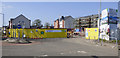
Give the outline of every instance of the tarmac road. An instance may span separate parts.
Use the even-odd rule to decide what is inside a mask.
[[[118,54],[119,58],[120,58],[120,42],[118,42]]]
[[[2,42],[2,55],[5,56],[118,56],[118,48],[113,48],[111,47],[115,44],[112,44],[108,46],[103,46],[97,45],[91,42],[88,41],[90,40],[86,40],[82,38],[68,38],[70,39],[66,38],[46,38],[48,39],[44,39],[32,40],[32,43],[28,44],[15,44],[4,42]]]

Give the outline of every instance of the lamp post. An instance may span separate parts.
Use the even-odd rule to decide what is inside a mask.
[[[99,22],[98,20],[99,24],[98,22],[99,26],[98,24],[99,31],[98,40],[99,43],[100,33],[100,27],[101,15],[101,0],[100,0],[100,4],[99,15]]]
[[[14,25],[15,29],[15,40],[16,38],[16,24]]]
[[[2,16],[3,14],[3,27],[4,25],[4,13],[0,13]]]
[[[3,17],[3,25],[2,23],[3,28],[2,32],[3,32],[5,28],[4,25],[4,13],[0,13]]]
[[[14,37],[14,28],[15,24],[12,25],[13,35],[13,39]]]
[[[116,42],[116,48],[118,44],[118,43],[117,40],[118,40],[117,37],[118,39],[117,35],[118,33],[117,32],[118,30],[116,28],[116,34],[115,38]]]
[[[18,39],[20,39],[20,28],[18,28]],[[20,26],[20,23],[17,24]]]
[[[22,30],[22,40],[24,37],[24,33],[25,23],[23,23]]]

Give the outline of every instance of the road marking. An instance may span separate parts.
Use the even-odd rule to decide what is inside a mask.
[[[65,53],[60,53],[62,55]]]
[[[79,53],[86,53],[88,52],[82,51],[76,51]]]
[[[95,45],[98,46],[100,45]]]
[[[86,53],[88,52],[82,51],[80,52],[82,53]]]
[[[115,46],[112,46],[112,48],[115,48]]]
[[[82,51],[77,51],[79,53]]]
[[[49,56],[47,55],[40,55],[43,56]]]

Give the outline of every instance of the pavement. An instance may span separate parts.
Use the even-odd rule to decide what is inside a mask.
[[[120,44],[118,47],[118,54],[119,58],[120,58]]]
[[[32,43],[28,44],[17,44],[9,43],[2,41],[2,55],[5,56],[118,56],[118,48],[116,47],[112,47],[116,45],[114,44],[106,44],[104,47],[104,45],[102,46],[93,42],[89,40],[87,40],[83,37],[79,37],[77,38],[53,38],[41,39],[31,40]]]
[[[0,32],[0,57],[2,57],[2,32]]]

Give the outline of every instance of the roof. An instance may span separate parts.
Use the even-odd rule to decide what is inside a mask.
[[[58,20],[60,19],[58,19],[53,22],[56,22]]]
[[[30,20],[23,15],[21,14],[15,18],[11,18],[10,21],[14,20],[21,16],[22,16],[28,20],[30,21],[32,20]]]
[[[66,17],[62,16],[61,15],[60,21],[63,20],[65,20],[71,17],[72,18],[74,17],[70,16],[64,16]]]

